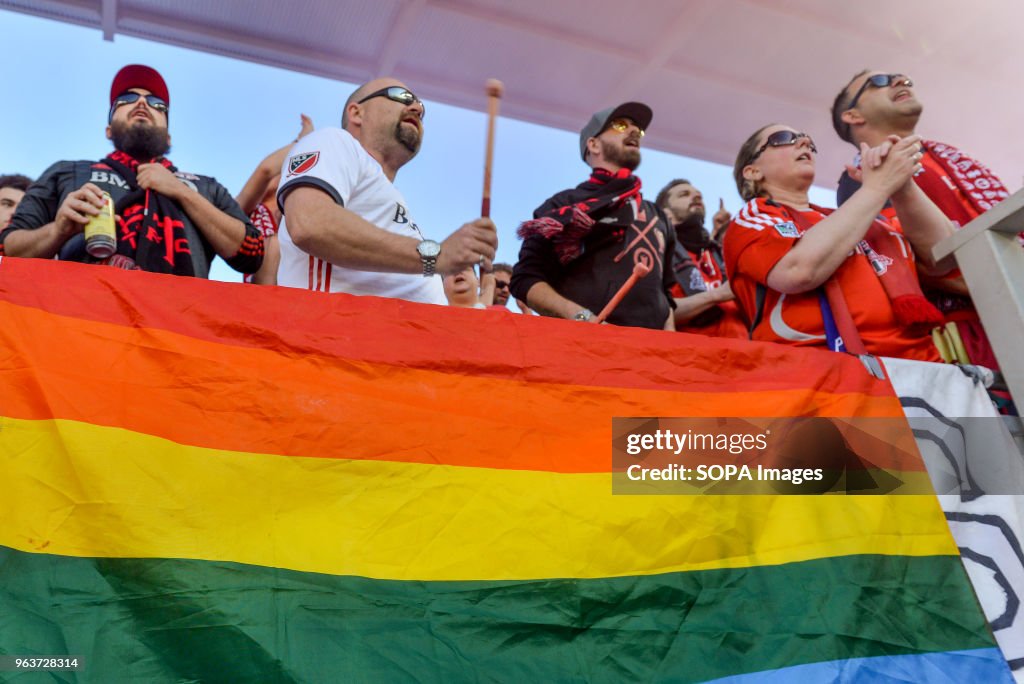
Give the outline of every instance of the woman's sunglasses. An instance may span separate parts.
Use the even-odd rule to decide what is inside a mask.
[[[816,154],[817,152],[816,146],[810,136],[804,133],[787,130],[783,130],[774,132],[767,137],[765,142],[755,153],[749,160],[748,164],[752,163],[769,147],[779,147],[792,145],[796,144],[799,140],[805,138],[808,140],[811,151]]]

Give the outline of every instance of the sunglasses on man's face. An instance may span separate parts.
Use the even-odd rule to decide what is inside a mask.
[[[868,86],[876,88],[882,88],[892,86],[906,85],[908,87],[913,87],[913,82],[907,76],[900,74],[879,74],[868,77],[855,94],[846,110],[853,109]]]
[[[758,148],[756,152],[747,163],[753,163],[769,147],[778,147],[794,145],[802,139],[807,138],[811,152],[817,153],[816,147],[810,136],[804,133],[787,130],[783,130],[774,132],[767,137],[764,144]]]
[[[506,289],[510,287],[510,282],[508,281],[496,280],[495,285],[496,289]]]
[[[619,118],[610,122],[607,128],[623,134],[632,126],[638,129],[640,137],[644,137],[645,133],[644,129],[640,128],[636,123],[629,119]]]
[[[142,95],[138,93],[128,92],[119,96],[113,103],[111,107],[111,113],[122,106],[136,103],[140,98],[144,98],[149,107],[159,112],[166,113],[169,108],[167,103],[161,98],[152,94],[146,95]]]
[[[420,104],[421,111],[420,116],[421,120],[425,118],[425,106],[421,100],[406,88],[398,86],[392,86],[373,92],[357,102],[357,104],[361,104],[371,99],[378,97],[386,97],[391,100],[407,106],[417,102]]]
[[[139,99],[144,98],[148,106],[154,110],[168,115],[169,107],[166,101],[155,95],[151,94],[147,95],[131,92],[126,92],[115,99],[111,106],[108,116],[108,123],[112,121],[113,116],[116,110],[122,106],[135,104]]]

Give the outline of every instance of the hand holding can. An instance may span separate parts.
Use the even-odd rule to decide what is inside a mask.
[[[114,207],[112,199],[109,193],[103,191],[104,205],[99,214],[91,218],[84,228],[86,250],[89,255],[98,259],[104,259],[112,255],[116,250],[116,227],[114,215]]]

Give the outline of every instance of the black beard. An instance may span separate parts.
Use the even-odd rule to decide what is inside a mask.
[[[705,215],[702,210],[694,210],[689,213],[677,226],[681,228],[690,229],[699,228],[703,230]]]
[[[704,213],[691,212],[683,221],[675,225],[676,234],[678,239],[688,251],[697,252],[706,248],[711,238],[705,230],[703,225],[704,219]]]
[[[116,149],[129,155],[139,161],[146,162],[164,156],[170,149],[169,138],[167,128],[159,127],[142,123],[119,122],[111,122],[111,139]]]
[[[405,129],[401,120],[396,124],[395,139],[413,155],[417,154],[421,141],[421,137],[418,129]]]
[[[639,148],[633,147],[617,146],[610,144],[604,144],[602,141],[603,155],[606,160],[614,165],[634,171],[639,166],[641,159]]]

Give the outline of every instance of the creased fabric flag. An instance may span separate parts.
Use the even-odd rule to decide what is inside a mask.
[[[0,652],[82,656],[82,670],[60,673],[60,681],[448,682],[471,681],[1012,681],[962,568],[958,551],[934,496],[624,495],[611,493],[612,418],[626,416],[763,416],[900,417],[901,407],[888,384],[875,381],[854,358],[775,346],[355,297],[210,282],[73,264],[3,258],[0,269]]]

